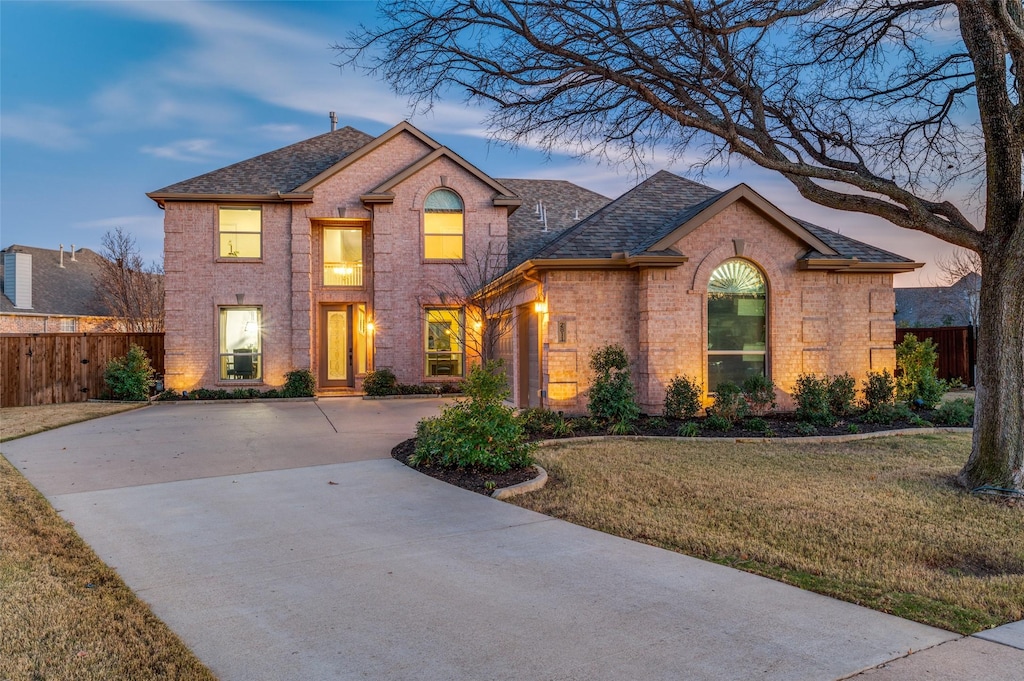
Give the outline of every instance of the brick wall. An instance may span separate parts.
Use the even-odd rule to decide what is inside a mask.
[[[550,407],[577,412],[586,411],[586,392],[590,384],[589,355],[596,347],[615,342],[623,343],[634,362],[633,373],[641,406],[647,413],[661,413],[667,384],[674,375],[688,375],[705,387],[707,367],[707,287],[712,271],[729,258],[742,257],[758,265],[768,281],[768,337],[769,373],[779,388],[779,407],[792,410],[791,390],[801,372],[832,375],[848,372],[862,384],[867,372],[895,366],[892,275],[799,271],[795,264],[807,246],[744,203],[738,201],[673,245],[690,260],[680,267],[596,272],[553,272],[546,275],[545,288],[549,303],[545,364]],[[566,343],[557,343],[558,322],[566,322],[570,337]]]

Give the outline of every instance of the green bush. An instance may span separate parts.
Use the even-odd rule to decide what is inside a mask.
[[[793,396],[797,404],[796,415],[798,420],[804,423],[830,426],[834,424],[836,419],[830,404],[829,383],[828,378],[819,378],[812,374],[800,374],[795,384]]]
[[[972,425],[974,416],[974,401],[966,398],[958,398],[958,399],[941,403],[934,416],[934,421],[939,424],[950,426],[960,426],[964,427]]]
[[[868,372],[863,392],[863,406],[866,412],[875,412],[893,406],[895,394],[895,383],[893,378],[886,368],[880,373]]]
[[[734,422],[724,416],[714,413],[713,413],[706,418],[704,423],[706,427],[712,430],[725,432],[732,428]]]
[[[841,418],[853,412],[856,392],[856,380],[847,373],[831,377],[828,382],[827,393],[830,410],[835,418]]]
[[[589,392],[588,410],[594,417],[617,423],[631,424],[639,415],[640,410],[635,398],[635,393],[629,370],[629,361],[623,346],[616,344],[602,347],[594,351],[590,360],[590,366],[596,375]]]
[[[748,411],[748,406],[742,395],[742,389],[734,383],[727,381],[716,386],[715,390],[716,394],[714,403],[707,409],[709,416],[716,416],[727,420],[731,426],[746,416]]]
[[[776,387],[773,381],[765,375],[757,374],[749,377],[743,382],[742,391],[751,413],[758,417],[763,416],[776,407]]]
[[[774,434],[770,426],[766,420],[760,417],[749,418],[745,423],[745,427],[749,430],[765,434]]]
[[[365,377],[363,383],[363,389],[367,396],[385,396],[398,394],[398,384],[397,379],[393,372],[387,368],[381,368],[374,371],[368,372]]]
[[[547,433],[553,433],[555,426],[558,421],[559,415],[552,411],[541,407],[534,407],[521,410],[519,414],[518,418],[525,432],[532,435]]]
[[[930,409],[940,402],[947,388],[947,384],[937,377],[938,352],[934,343],[930,338],[919,342],[914,334],[907,334],[904,339],[896,348],[898,375],[896,379],[896,399],[913,408],[921,408]]]
[[[683,420],[692,419],[701,408],[701,389],[697,382],[687,376],[674,376],[669,382],[666,391],[666,396],[664,410],[664,417]]]
[[[447,468],[461,468],[499,472],[532,464],[533,445],[526,442],[522,422],[515,416],[514,409],[501,404],[509,393],[500,361],[473,368],[463,386],[467,397],[443,408],[440,416],[423,419],[417,424],[416,449],[409,462],[414,466],[431,465]]]
[[[696,437],[701,433],[700,425],[693,421],[689,421],[680,425],[677,431],[677,435],[683,437]]]
[[[795,429],[798,434],[802,436],[811,436],[817,434],[817,428],[812,423],[805,421],[800,421],[795,425]]]
[[[148,399],[152,388],[155,384],[155,372],[144,349],[133,343],[124,357],[111,359],[107,364],[104,370],[104,380],[114,399],[130,401],[144,401]]]
[[[299,397],[312,397],[315,393],[315,380],[311,371],[307,369],[299,369],[290,371],[285,374],[286,382],[281,392],[284,397],[292,398]]]

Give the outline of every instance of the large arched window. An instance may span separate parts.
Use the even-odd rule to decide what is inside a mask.
[[[424,202],[424,258],[430,260],[459,260],[463,259],[464,207],[461,198],[453,191],[446,189],[439,189],[429,193]]]
[[[714,391],[716,386],[727,380],[741,385],[745,379],[753,375],[766,375],[767,304],[767,286],[763,275],[754,265],[742,259],[729,259],[713,271],[708,286],[708,391]]]

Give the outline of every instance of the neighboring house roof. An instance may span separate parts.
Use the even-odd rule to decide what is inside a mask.
[[[372,136],[348,126],[231,165],[163,188],[147,195],[155,199],[180,195],[213,196],[264,196],[291,192],[335,165],[343,159],[374,140]]]
[[[968,326],[972,324],[972,303],[976,301],[980,285],[980,275],[971,272],[949,287],[929,287],[895,288],[896,310],[895,317],[896,325],[902,327],[923,328],[945,326]]]
[[[15,308],[12,301],[5,295],[0,296],[0,313],[11,314],[42,314],[76,316],[113,316],[112,312],[102,300],[97,289],[96,278],[100,271],[102,256],[84,247],[74,252],[74,261],[70,251],[65,251],[63,257],[64,268],[60,267],[60,251],[19,245],[10,245],[0,253],[20,252],[32,255],[32,309]],[[3,287],[4,262],[0,256],[0,291]]]
[[[508,218],[508,264],[512,267],[521,263],[559,235],[611,202],[609,198],[564,180],[510,179],[498,179],[497,181],[523,200],[523,206]]]

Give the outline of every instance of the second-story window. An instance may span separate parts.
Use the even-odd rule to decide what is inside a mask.
[[[325,286],[335,286],[358,287],[363,286],[363,231],[359,229],[352,229],[324,228],[323,233],[323,282]]]
[[[462,199],[453,191],[446,189],[439,189],[429,193],[424,202],[424,257],[428,260],[461,260],[463,256],[464,216],[464,205]]]
[[[218,230],[219,234],[218,257],[223,258],[238,258],[257,259],[262,257],[262,212],[260,206],[222,206],[219,210],[219,221]]]

